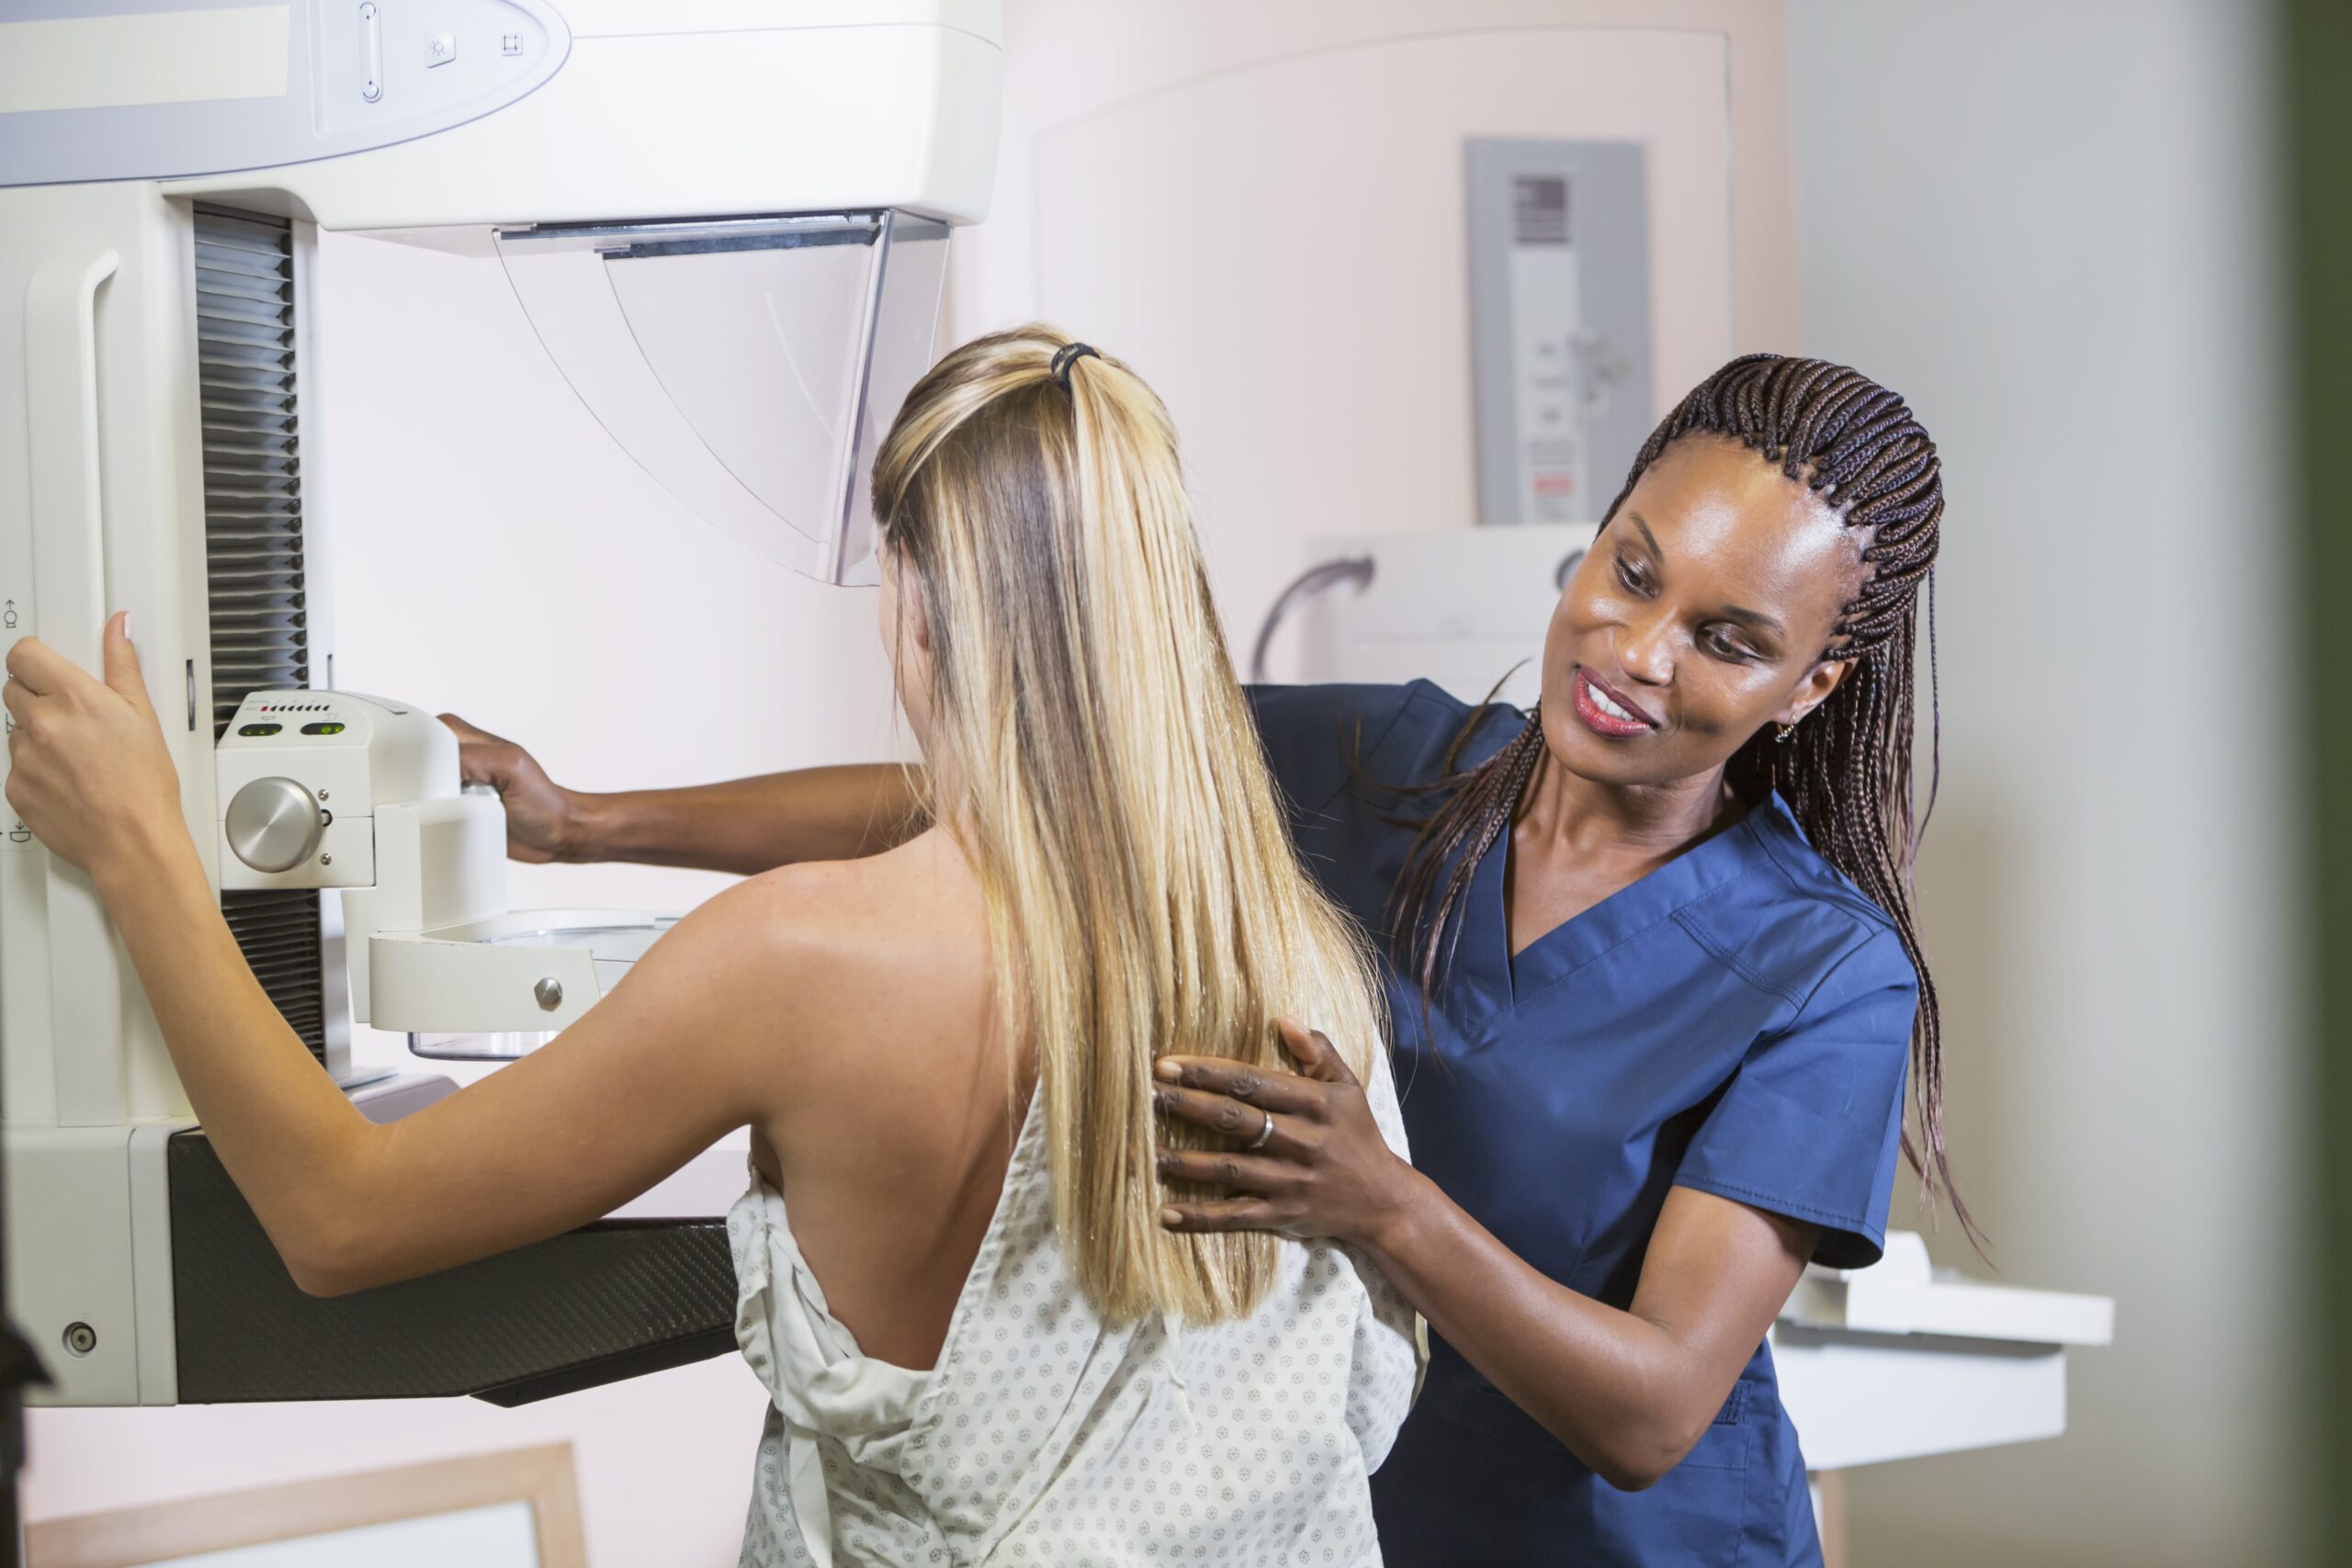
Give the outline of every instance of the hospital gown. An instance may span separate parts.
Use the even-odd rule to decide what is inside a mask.
[[[1194,1327],[1156,1317],[1122,1328],[1106,1326],[1080,1292],[1054,1233],[1043,1112],[1033,1107],[1017,1139],[998,1207],[961,1293],[934,1369],[920,1372],[861,1356],[795,1243],[782,1196],[757,1177],[728,1221],[739,1283],[738,1342],[772,1395],[741,1558],[747,1568],[849,1568],[849,1564],[1225,1565],[1362,1565],[1380,1562],[1366,1479],[1385,1455],[1413,1396],[1419,1370],[1414,1315],[1368,1262],[1338,1245],[1283,1243],[1278,1280],[1249,1319]],[[1392,1079],[1384,1060],[1371,1084],[1375,1113],[1391,1145],[1406,1146]]]

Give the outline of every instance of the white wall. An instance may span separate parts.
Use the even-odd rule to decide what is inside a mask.
[[[1806,351],[1849,361],[1905,392],[1942,446],[1950,503],[1939,575],[1945,780],[1920,881],[1931,954],[1946,998],[1953,1157],[2008,1279],[2118,1297],[2116,1346],[2076,1356],[2069,1436],[2049,1444],[1860,1472],[1850,1489],[1861,1564],[2240,1564],[2279,1558],[2296,1277],[2293,1025],[2286,1011],[2283,818],[2290,654],[2272,319],[2265,6],[2218,0],[1792,0],[1790,41]],[[1935,1246],[1942,1261],[1977,1266],[1949,1225]]]
[[[306,411],[306,480],[331,529],[337,683],[453,710],[531,746],[560,782],[595,790],[683,783],[897,753],[899,740],[870,591],[824,588],[756,557],[685,513],[605,435],[545,355],[495,264],[334,234],[322,240],[319,364]],[[33,1519],[566,1438],[574,1443],[591,1561],[605,1566],[735,1562],[765,1396],[741,1359],[731,1357],[510,1412],[467,1401],[32,1413],[24,1512]],[[729,879],[662,868],[515,866],[509,871],[514,906],[689,908]],[[361,1032],[354,1059],[415,1070],[401,1039]]]

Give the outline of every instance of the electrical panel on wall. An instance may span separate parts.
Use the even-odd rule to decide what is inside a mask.
[[[1591,522],[1609,503],[1653,423],[1649,252],[1644,149],[1637,142],[1473,139],[1465,141],[1470,299],[1480,522],[1489,524]]]

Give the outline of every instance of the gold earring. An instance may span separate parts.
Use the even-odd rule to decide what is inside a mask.
[[[1791,721],[1777,724],[1776,743],[1784,744],[1792,739],[1796,729],[1796,725]]]

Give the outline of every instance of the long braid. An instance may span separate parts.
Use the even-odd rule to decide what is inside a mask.
[[[1914,858],[1939,782],[1939,731],[1930,595],[1931,769],[1927,806],[1914,816],[1912,773],[1917,595],[1931,579],[1943,509],[1939,460],[1932,441],[1900,397],[1852,369],[1822,361],[1757,353],[1733,360],[1690,392],[1647,438],[1601,525],[1605,529],[1642,476],[1676,440],[1701,434],[1736,440],[1820,496],[1849,527],[1868,529],[1865,581],[1840,614],[1825,657],[1853,661],[1848,675],[1784,744],[1759,731],[1730,759],[1725,778],[1739,797],[1754,802],[1777,788],[1817,852],[1887,914],[1918,977],[1919,999],[1911,1044],[1917,1135],[1906,1125],[1902,1144],[1931,1204],[1947,1200],[1967,1235],[1981,1246],[1981,1236],[1951,1179],[1944,1136],[1940,1010],[1912,909]],[[1427,1000],[1455,940],[1462,901],[1479,860],[1509,828],[1544,746],[1539,715],[1493,758],[1465,773],[1445,768],[1443,802],[1420,828],[1391,907],[1390,939],[1400,957],[1409,953]]]
[[[1441,947],[1449,961],[1462,927],[1452,919],[1466,894],[1471,872],[1510,825],[1521,795],[1544,750],[1540,716],[1536,715],[1489,761],[1467,773],[1456,773],[1452,763],[1476,723],[1464,728],[1448,753],[1442,786],[1459,787],[1422,828],[1389,904],[1392,940],[1402,945],[1403,933],[1419,925],[1427,931],[1416,959],[1425,1018],[1441,964]],[[1456,872],[1439,886],[1440,872],[1450,863]],[[1438,937],[1451,926],[1451,933],[1442,943]]]

